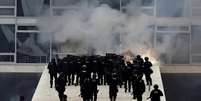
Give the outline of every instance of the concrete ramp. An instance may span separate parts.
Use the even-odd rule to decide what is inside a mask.
[[[49,76],[47,68],[43,73],[40,79],[39,83],[33,96],[32,101],[59,101],[58,95],[57,91],[53,88],[49,88]],[[165,93],[164,90],[162,81],[160,72],[159,65],[155,65],[151,68],[153,68],[154,72],[152,75],[153,81],[153,85],[156,84],[158,84],[160,89],[163,91],[164,95],[165,96],[161,97],[161,101],[166,101]],[[66,93],[68,97],[68,101],[82,101],[82,99],[79,95],[80,93],[79,91],[80,87],[78,86],[67,86],[66,88],[65,95]],[[109,87],[107,86],[100,86],[98,87],[99,91],[97,101],[109,101]],[[131,93],[125,93],[123,88],[119,88],[118,96],[117,97],[117,101],[138,101],[132,99]],[[143,96],[143,101],[150,101],[145,98],[149,97],[150,91],[148,91],[148,86],[145,87],[147,87],[146,91]],[[153,88],[154,87],[151,87],[151,91]]]

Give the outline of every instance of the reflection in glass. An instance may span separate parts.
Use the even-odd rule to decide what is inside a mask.
[[[187,26],[158,26],[157,29],[159,31],[189,31],[189,27]]]
[[[0,55],[0,62],[14,62],[14,56],[12,55]]]
[[[188,16],[188,12],[189,14],[188,10],[189,6],[188,8],[189,4],[188,6],[188,0],[158,0],[157,3],[157,16],[164,17],[179,17]]]
[[[156,50],[157,48],[158,53],[160,53],[160,58],[164,63],[169,64],[188,64],[189,62],[189,34],[187,33],[157,33]]]
[[[82,1],[80,0],[52,0],[52,5],[55,6],[63,6],[74,5]]]
[[[21,33],[17,33],[17,62],[20,63],[40,63],[47,62],[49,53],[49,43],[40,43],[38,40],[38,33],[33,33],[19,32]]]
[[[201,56],[192,56],[192,63],[199,63],[200,65],[201,61]]]
[[[15,0],[0,0],[0,6],[15,6]]]
[[[138,6],[154,6],[154,0],[120,0],[123,2],[121,3],[123,7],[124,6],[125,6],[129,4],[129,3],[133,3]]]
[[[0,47],[0,52],[12,53],[15,52],[15,43],[14,45],[15,41],[15,25],[0,25],[0,43],[1,49]]]
[[[99,0],[100,4],[106,4],[110,6],[111,8],[115,9],[120,10],[120,0]]]
[[[50,0],[17,0],[17,16],[38,16],[47,12],[48,9],[50,4]]]
[[[201,35],[201,26],[199,25],[193,25],[191,28],[192,33],[190,34],[192,34],[191,37],[192,38],[191,43],[191,49],[192,53],[201,53],[201,41],[200,43]]]
[[[14,16],[15,13],[14,8],[0,8],[0,15],[2,15],[5,16],[3,15],[8,16]]]

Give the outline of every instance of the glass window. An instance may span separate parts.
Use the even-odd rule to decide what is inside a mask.
[[[192,7],[201,7],[201,0],[191,0]]]
[[[133,3],[138,6],[154,6],[154,0],[122,0],[122,4],[121,2],[122,6],[125,6],[129,4],[129,3]]]
[[[192,34],[191,37],[191,52],[194,53],[201,53],[201,41],[200,43],[201,37],[201,25],[193,25],[191,29],[192,32],[190,33]]]
[[[14,8],[0,8],[0,15],[10,16],[14,16],[15,14]]]
[[[36,26],[18,26],[18,30],[38,30],[38,27]]]
[[[157,40],[156,47],[158,48],[155,48],[159,51],[161,60],[165,63],[168,64],[188,64],[189,62],[189,34],[187,33],[157,33]]]
[[[61,16],[66,10],[67,9],[64,9],[60,8],[62,9],[58,8],[57,9],[53,9],[53,15],[57,16]]]
[[[187,16],[188,14],[188,5],[187,5],[188,3],[187,2],[189,1],[185,0],[158,0],[157,3],[157,16],[164,17],[180,17]]]
[[[0,6],[15,6],[15,0],[0,0]]]
[[[0,55],[0,62],[14,62],[14,56],[12,55]]]
[[[142,11],[143,13],[149,15],[149,16],[153,16],[154,14],[154,10],[152,9],[144,9],[143,7]]]
[[[120,0],[99,0],[100,4],[108,4],[111,8],[120,10]]]
[[[17,16],[38,16],[45,13],[45,11],[46,13],[49,7],[50,3],[50,1],[48,0],[17,0]]]
[[[80,0],[52,0],[53,7],[54,6],[61,6],[74,5],[82,1]]]
[[[158,26],[157,29],[159,31],[189,31],[189,27],[187,26]]]
[[[142,7],[143,6],[154,6],[154,0],[141,0]]]
[[[192,56],[192,63],[201,63],[201,56]]]
[[[20,63],[36,63],[47,62],[49,53],[49,43],[43,43],[38,40],[39,34],[40,33],[35,33],[31,32],[33,33],[22,32],[18,32],[17,35],[18,44],[17,45],[17,62]]]
[[[0,25],[0,43],[1,49],[0,47],[0,52],[4,52],[9,53],[15,52],[15,25]]]
[[[198,8],[194,9],[192,9],[192,16],[201,16],[201,8],[196,9]]]

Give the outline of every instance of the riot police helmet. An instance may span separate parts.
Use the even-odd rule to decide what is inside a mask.
[[[147,57],[144,58],[146,62],[147,61],[150,59]]]
[[[156,84],[154,85],[154,89],[158,89],[159,86]]]

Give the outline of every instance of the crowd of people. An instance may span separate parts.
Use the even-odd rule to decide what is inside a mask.
[[[142,96],[145,91],[147,85],[150,86],[152,85],[152,80],[151,75],[154,71],[150,68],[152,67],[152,63],[150,62],[148,57],[143,58],[139,55],[138,55],[130,61],[126,61],[124,56],[111,53],[108,53],[104,56],[95,55],[91,56],[84,56],[68,55],[65,57],[61,59],[56,59],[58,60],[52,59],[52,60],[48,65],[49,72],[50,76],[50,88],[54,87],[53,86],[53,83],[55,83],[55,87],[58,92],[59,97],[60,101],[67,101],[67,95],[64,94],[66,85],[67,86],[71,86],[72,85],[76,86],[80,86],[80,94],[83,99],[83,101],[97,101],[97,95],[99,91],[98,89],[98,85],[109,85],[109,95],[110,101],[116,101],[119,86],[120,88],[124,87],[125,92],[133,93],[132,94],[133,99],[137,99],[137,101],[142,101]],[[154,85],[154,89],[151,93],[149,98],[153,101],[160,101],[160,96],[163,96],[163,93],[158,89],[158,85]],[[146,85],[145,84],[144,80],[142,79],[143,75],[145,75],[146,81]]]

